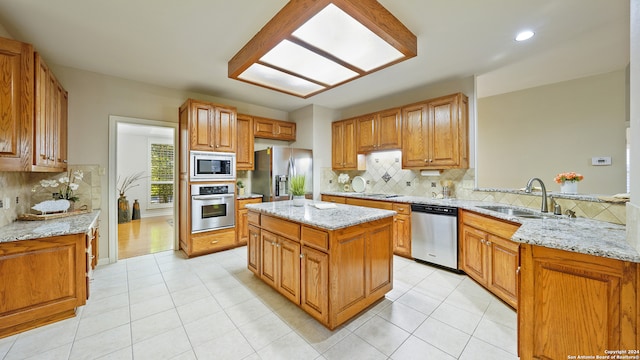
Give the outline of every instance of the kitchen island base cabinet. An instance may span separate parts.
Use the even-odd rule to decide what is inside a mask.
[[[638,317],[638,308],[636,292],[637,280],[637,264],[618,260],[523,244],[520,249],[521,265],[521,275],[520,302],[518,312],[519,354],[521,359],[567,359],[569,355],[597,356],[606,356],[606,350],[638,350],[638,342],[636,330]]]
[[[393,251],[393,218],[389,217],[336,230],[326,230],[266,215],[250,210],[249,217],[248,268],[264,281],[327,327],[333,329],[347,321],[381,298],[392,289],[393,281],[392,271]],[[260,254],[259,261],[256,257],[256,252]]]
[[[90,250],[86,243],[86,234],[75,234],[31,240],[9,242],[0,244],[0,338],[75,316],[75,309],[85,304],[87,297],[88,276],[91,268]]]

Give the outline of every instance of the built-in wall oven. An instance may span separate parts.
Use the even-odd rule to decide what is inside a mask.
[[[232,153],[212,152],[196,151],[190,151],[190,181],[205,181],[228,180],[234,180],[236,176],[236,155]]]
[[[194,233],[216,230],[235,226],[235,204],[234,200],[235,184],[231,183],[218,183],[216,184],[195,184],[191,185],[191,232]]]

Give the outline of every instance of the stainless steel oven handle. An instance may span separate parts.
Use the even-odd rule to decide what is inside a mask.
[[[217,194],[215,195],[200,195],[192,196],[192,199],[195,200],[212,200],[225,198],[234,196],[234,194]]]

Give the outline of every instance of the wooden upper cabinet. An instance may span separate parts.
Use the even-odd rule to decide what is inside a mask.
[[[397,108],[363,116],[357,119],[357,153],[365,153],[374,151],[400,149],[401,147],[401,110]]]
[[[182,107],[189,106],[189,127],[190,149],[195,150],[208,151],[235,152],[237,138],[236,113],[235,108],[226,107],[206,102],[193,100],[189,99]]]
[[[436,169],[468,168],[468,99],[464,94],[458,93],[403,107],[402,112],[403,131],[402,148],[403,168],[425,169],[429,168]]]
[[[349,119],[332,123],[332,168],[335,170],[365,170],[365,162],[364,155],[357,154],[356,143],[356,119]]]
[[[31,45],[8,39],[0,38],[0,89],[0,171],[30,171],[31,169],[34,91],[34,53]]]
[[[296,123],[270,119],[257,117],[253,117],[254,125],[254,137],[261,138],[278,140],[295,141],[296,139]]]
[[[236,170],[254,170],[254,146],[253,123],[253,118],[250,116],[242,114],[237,114],[237,139],[236,162]]]
[[[35,98],[34,145],[33,163],[35,171],[65,171],[67,167],[67,116],[68,94],[42,59],[38,53],[35,53]]]

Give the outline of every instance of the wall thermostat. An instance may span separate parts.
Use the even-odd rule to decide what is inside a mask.
[[[612,162],[611,157],[592,157],[592,166],[606,166],[611,165]]]

